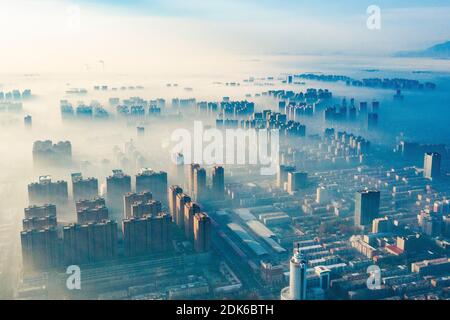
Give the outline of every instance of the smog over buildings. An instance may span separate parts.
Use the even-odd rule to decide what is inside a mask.
[[[328,1],[92,1],[18,1],[0,3],[1,71],[0,75],[0,299],[30,300],[89,299],[98,300],[448,300],[450,296],[450,5],[444,1],[431,4],[402,1],[344,1],[341,7]]]

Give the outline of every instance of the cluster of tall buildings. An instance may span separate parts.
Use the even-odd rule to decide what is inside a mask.
[[[193,201],[190,196],[184,193],[182,188],[176,185],[174,185],[169,187],[168,193],[168,197],[170,212],[173,218],[173,220],[179,229],[183,230],[186,239],[193,241],[195,250],[198,252],[208,252],[211,246],[211,221],[209,216],[203,212],[199,204]]]
[[[442,156],[448,156],[448,152],[446,146],[442,144],[422,144],[415,142],[410,142],[403,140],[397,144],[396,148],[396,152],[401,155],[404,160],[411,160],[421,162],[424,160],[424,154],[429,153],[438,153]]]
[[[279,104],[279,109],[285,111],[287,118],[296,121],[301,118],[306,116],[309,117],[314,116],[315,106],[302,102],[298,103],[294,102],[290,102],[287,105],[285,101],[280,101]]]
[[[171,238],[171,231],[172,219],[171,215],[163,211],[161,201],[153,199],[153,194],[147,190],[142,192],[128,193],[124,196],[125,217],[122,223],[124,246],[126,256],[133,256],[147,254],[155,252],[165,252],[170,248]]]
[[[244,119],[240,120],[236,119],[216,119],[216,128],[230,128],[237,129],[235,128],[250,129],[278,129],[280,133],[280,136],[293,137],[304,137],[306,134],[306,126],[297,121],[289,119],[286,114],[284,114],[267,109],[260,112],[256,112],[252,113],[249,119]]]
[[[350,272],[363,270],[372,263],[399,265],[416,254],[421,255],[412,266],[412,273],[427,274],[448,267],[448,260],[425,260],[423,240],[434,241],[446,249],[449,245],[439,237],[449,234],[450,212],[446,190],[437,192],[441,182],[441,150],[420,145],[403,143],[399,146],[403,155],[422,153],[424,169],[410,168],[386,170],[369,166],[354,166],[354,159],[362,161],[372,151],[368,139],[346,132],[326,127],[323,136],[315,135],[303,140],[306,146],[283,144],[277,173],[275,190],[271,178],[246,184],[238,182],[225,186],[223,166],[214,166],[208,176],[207,169],[196,163],[185,165],[183,154],[175,154],[177,184],[168,186],[167,172],[143,168],[133,177],[117,169],[107,178],[105,199],[100,197],[97,178],[85,178],[79,173],[72,174],[72,188],[76,211],[76,222],[58,228],[55,205],[68,200],[67,182],[63,181],[52,182],[50,177],[40,177],[39,182],[29,185],[29,202],[36,205],[25,208],[25,218],[22,223],[22,250],[26,269],[44,269],[63,264],[86,264],[126,257],[134,257],[165,253],[174,247],[178,250],[189,249],[189,241],[196,253],[210,252],[212,240],[212,225],[219,229],[226,225],[214,240],[216,245],[228,244],[238,258],[249,271],[264,274],[263,281],[280,286],[290,283],[281,292],[281,300],[305,300],[326,291],[338,291],[330,288],[331,274],[338,287],[349,286],[349,297],[359,297],[360,284],[354,285]],[[310,90],[298,93],[291,91],[275,90],[265,93],[277,99],[279,111],[267,110],[255,112],[253,103],[246,101],[231,101],[226,97],[220,102],[198,102],[191,99],[171,101],[175,107],[189,106],[218,118],[216,126],[249,129],[280,129],[282,134],[289,137],[306,137],[306,127],[298,121],[302,117],[314,116],[332,94],[326,90]],[[379,102],[360,102],[358,107],[352,98],[349,105],[345,98],[340,105],[324,109],[325,120],[354,120],[364,114],[369,128],[377,126]],[[120,115],[141,119],[165,106],[165,101],[158,99],[151,103],[137,97],[122,102],[118,100],[110,101]],[[393,289],[420,278],[401,267],[401,274],[388,275],[383,281],[394,282]],[[293,242],[300,243],[286,264],[286,248]],[[126,163],[126,155],[135,153],[127,149],[116,158]],[[222,209],[228,202],[240,209],[234,210]],[[418,207],[413,216],[402,212]],[[248,169],[237,168],[233,175]],[[146,131],[139,124],[138,134]],[[292,84],[294,76],[289,76],[287,81]],[[128,172],[137,168],[123,167]],[[206,208],[214,208],[208,216]],[[298,166],[308,171],[298,171]]]
[[[146,117],[152,117],[159,116],[164,108],[166,107],[166,103],[165,99],[161,98],[156,99],[152,100],[146,100],[139,97],[131,97],[131,98],[122,100],[121,102],[119,98],[111,98],[109,102],[111,106],[115,106],[117,115],[129,119],[137,119],[135,120],[143,119]]]
[[[23,230],[20,234],[21,238],[23,263],[26,270],[35,269],[42,269],[54,267],[59,263],[58,236],[56,216],[56,206],[52,204],[34,205],[27,207],[24,211],[25,217],[22,222]]]
[[[28,185],[28,196],[30,204],[48,204],[50,203],[63,204],[67,203],[68,199],[68,189],[67,182],[60,180],[56,181],[52,181],[51,176],[40,176],[38,182],[33,182]]]
[[[370,151],[370,142],[364,138],[345,131],[336,131],[332,128],[327,128],[324,132],[324,136],[326,140],[329,144],[327,147],[330,152],[334,153],[335,156],[340,156],[363,155]]]
[[[223,200],[225,191],[224,176],[224,171],[223,167],[219,166],[214,166],[211,171],[211,186],[212,187],[208,188],[207,183],[207,178],[206,169],[201,167],[199,164],[194,163],[186,166],[187,170],[186,174],[188,175],[187,188],[191,194],[192,193],[194,200],[198,201],[209,200]]]
[[[159,116],[161,113],[161,108],[154,105],[152,105],[147,108],[143,106],[139,105],[129,107],[125,105],[118,105],[116,108],[117,114],[122,117],[141,119],[145,118],[147,116]]]
[[[376,88],[382,88],[416,90],[425,90],[423,89],[433,90],[436,88],[436,84],[431,82],[421,82],[417,80],[410,79],[396,78],[391,79],[389,78],[368,78],[360,80],[356,79],[346,76],[342,75],[326,74],[311,74],[304,74],[294,75],[294,77],[311,80],[331,82],[336,82],[341,81],[345,82],[347,86],[365,87]]]
[[[355,104],[355,100],[351,98],[349,106],[344,98],[340,106],[326,107],[324,114],[325,121],[356,121],[358,117],[367,121],[367,128],[371,129],[372,128],[377,126],[378,122],[378,112],[380,104],[379,101],[372,101],[369,109],[368,102],[364,101],[360,102],[358,108]]]
[[[312,117],[321,113],[323,109],[324,120],[334,122],[343,121],[356,121],[358,117],[366,122],[366,127],[369,129],[375,128],[378,123],[378,112],[380,105],[379,101],[372,101],[370,108],[367,102],[362,100],[357,107],[353,98],[348,103],[346,98],[343,99],[341,104],[324,108],[322,103],[327,101],[332,97],[332,93],[327,90],[321,90],[309,89],[305,92],[295,93],[292,91],[286,91],[282,90],[276,91],[270,91],[267,93],[279,99],[279,110],[284,112],[283,116],[287,116],[287,120],[299,121],[303,117]]]
[[[25,270],[43,270],[63,265],[92,263],[117,258],[117,222],[108,219],[108,210],[105,205],[104,199],[98,197],[93,199],[76,200],[77,223],[73,223],[63,226],[61,232],[58,228],[56,204],[32,205],[25,209],[25,218],[23,222],[23,229],[21,236],[23,263]]]
[[[69,196],[67,181],[52,181],[50,176],[39,176],[39,181],[28,185],[28,194],[30,206],[25,209],[25,217],[21,234],[24,265],[26,269],[43,269],[56,266],[62,263],[88,263],[115,258],[117,254],[117,224],[121,219],[109,220],[109,213],[104,199],[98,197],[98,180],[94,178],[84,178],[80,173],[76,173],[72,176],[72,184],[73,198],[75,202],[77,222],[64,227],[62,231],[58,232],[56,214],[56,205],[67,209]],[[123,191],[128,189],[113,188],[109,194],[110,200],[113,196],[123,200]]]
[[[301,171],[297,171],[295,166],[285,165],[279,165],[276,178],[276,183],[277,187],[282,189],[286,191],[290,194],[293,194],[302,189],[306,188],[308,185],[308,176],[307,172]]]
[[[251,115],[254,111],[255,106],[254,102],[244,101],[231,101],[227,98],[224,98],[224,100],[220,102],[220,109],[224,116],[225,117],[230,117],[235,118],[239,116],[246,116]]]
[[[107,193],[107,206],[112,210],[114,219],[119,220],[123,218],[124,207],[123,196],[128,193],[130,193],[132,188],[131,183],[131,177],[123,172],[122,170],[113,170],[113,174],[107,177],[106,183]],[[135,189],[137,193],[150,192],[156,200],[157,199],[163,203],[165,203],[167,186],[167,172],[156,172],[148,168],[143,168],[136,176],[136,182]]]
[[[80,103],[74,108],[71,103],[66,100],[60,100],[60,106],[61,116],[63,120],[71,120],[75,119],[82,120],[92,120],[107,119],[109,116],[109,112],[102,106],[98,102],[94,102],[89,105],[83,104],[85,103]],[[77,91],[77,93],[82,93],[82,91]]]
[[[6,100],[6,101],[17,100],[26,99],[31,97],[31,91],[30,89],[26,89],[21,92],[19,89],[13,89],[13,90],[5,92],[4,91],[0,91],[0,101],[2,102]]]
[[[332,98],[332,92],[327,89],[321,89],[309,88],[304,92],[295,92],[291,90],[270,90],[266,92],[263,92],[263,95],[268,95],[281,100],[289,100],[289,102],[304,102],[308,101],[310,103],[314,103],[320,100],[327,100]]]
[[[35,166],[43,166],[62,165],[66,166],[71,164],[72,158],[72,147],[70,141],[60,141],[55,144],[53,144],[51,140],[47,140],[43,141],[35,141],[33,144],[32,155],[33,153],[33,162]]]
[[[136,192],[131,192],[131,177],[118,170],[114,170],[112,175],[107,178],[106,199],[98,196],[98,180],[94,178],[85,178],[79,173],[72,174],[72,189],[76,212],[76,223],[67,224],[58,231],[56,212],[56,205],[67,204],[68,198],[67,182],[63,181],[52,182],[51,176],[41,176],[38,183],[31,183],[28,188],[31,206],[25,209],[25,217],[21,234],[24,266],[26,270],[51,268],[64,264],[86,264],[119,258],[118,249],[120,240],[123,244],[125,256],[135,256],[166,252],[172,248],[172,225],[176,224],[186,239],[192,242],[196,252],[208,252],[211,245],[211,221],[207,214],[200,209],[200,205],[186,196],[180,199],[178,195],[184,195],[181,187],[175,186],[167,187],[167,174],[163,172],[156,172],[150,169],[144,169],[136,175]],[[223,197],[224,191],[223,167],[214,167],[212,174],[212,193],[217,195],[216,199]],[[206,194],[206,176],[200,177],[204,170],[194,171],[192,183],[196,195],[199,199]],[[163,210],[168,202],[169,214]]]

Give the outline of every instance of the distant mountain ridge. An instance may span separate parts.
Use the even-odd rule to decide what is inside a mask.
[[[418,57],[433,58],[446,59],[450,59],[450,41],[448,41],[443,43],[437,44],[424,50],[414,51],[405,51],[396,53],[394,56],[399,57]]]

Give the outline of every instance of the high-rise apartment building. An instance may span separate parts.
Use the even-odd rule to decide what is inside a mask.
[[[26,218],[22,220],[22,230],[24,231],[28,231],[36,229],[37,230],[55,227],[57,227],[57,220],[56,216],[52,215],[47,215],[49,216],[40,217],[36,217]]]
[[[287,181],[289,172],[293,172],[296,170],[295,166],[279,165],[277,173],[277,187],[280,188],[284,189],[285,184]]]
[[[375,218],[372,222],[372,233],[385,233],[392,232],[394,225],[393,220],[388,217],[382,217],[380,218]]]
[[[156,215],[162,211],[162,205],[160,201],[156,200],[150,200],[146,202],[141,201],[137,202],[135,202],[132,206],[132,217],[142,217],[145,215]]]
[[[168,188],[168,196],[169,212],[171,215],[173,220],[175,221],[176,211],[176,203],[177,195],[182,193],[184,191],[183,190],[180,186],[176,185],[173,185]]]
[[[113,174],[107,177],[106,182],[106,186],[107,192],[106,193],[107,207],[111,210],[110,218],[120,222],[123,217],[124,207],[123,196],[131,191],[131,176],[124,174],[122,170],[113,170]]]
[[[367,226],[371,225],[373,220],[378,217],[379,213],[380,203],[380,191],[374,190],[366,190],[357,191],[355,198],[355,226],[360,227]]]
[[[183,193],[179,193],[181,194],[177,194],[176,201],[176,211],[175,218],[174,220],[178,227],[184,231],[184,225],[185,227],[184,220],[184,215],[185,205],[190,202],[191,202],[191,198],[187,195]]]
[[[196,201],[200,201],[206,198],[206,172],[204,168],[195,168],[194,171],[194,198]]]
[[[209,217],[206,213],[201,212],[194,215],[193,227],[194,243],[194,247],[197,252],[206,252],[210,250],[211,244],[211,221]]]
[[[44,270],[58,266],[60,262],[59,258],[58,243],[58,234],[55,226],[42,229],[37,229],[25,230],[20,233],[21,239],[23,266],[26,271],[31,270]]]
[[[82,177],[81,173],[74,173],[71,175],[72,181],[72,187],[73,197],[74,201],[77,201],[85,199],[92,199],[98,196],[98,180],[92,177],[86,178]]]
[[[24,209],[25,218],[22,221],[23,231],[28,231],[36,229],[37,230],[55,227],[57,226],[56,210],[56,206],[51,204],[41,206],[30,206]]]
[[[32,152],[33,156],[33,162],[35,166],[43,167],[47,166],[62,165],[66,166],[71,164],[72,158],[72,147],[70,141],[61,141],[55,144],[53,144],[51,140],[47,140],[43,141],[35,141],[33,144],[33,148]]]
[[[136,192],[151,192],[155,200],[158,200],[164,203],[167,201],[167,173],[162,171],[156,172],[151,169],[147,168],[143,168],[136,176]]]
[[[152,193],[147,191],[143,192],[138,192],[140,193],[131,192],[124,195],[124,211],[125,215],[124,218],[130,218],[133,216],[132,211],[132,207],[136,202],[145,203],[153,199]]]
[[[56,210],[56,206],[52,204],[48,204],[40,206],[34,205],[32,205],[24,209],[25,218],[32,218],[36,217],[40,218],[41,217],[52,216],[56,216],[57,211]]]
[[[185,180],[185,175],[184,171],[185,171],[184,157],[182,153],[176,153],[172,155],[172,158],[171,173],[170,175],[172,180],[171,182],[182,186]]]
[[[137,218],[133,217],[133,218],[123,220],[124,246],[126,256],[134,256],[147,254],[157,252],[166,252],[170,247],[171,240],[170,237],[170,226],[172,222],[169,214],[161,212],[156,215],[147,215]]]
[[[319,204],[327,204],[330,200],[330,191],[327,187],[323,186],[319,186],[316,190],[316,202]]]
[[[107,207],[103,205],[98,205],[100,206],[93,207],[87,208],[89,207],[83,207],[78,210],[77,211],[77,223],[80,224],[87,224],[93,222],[100,222],[108,219],[108,211]]]
[[[308,179],[307,172],[295,171],[293,172],[288,172],[287,179],[287,189],[286,191],[291,194],[303,188],[307,187]]]
[[[32,183],[28,185],[28,196],[30,204],[41,205],[50,203],[61,204],[66,204],[68,199],[68,187],[66,181],[58,181],[54,182],[51,180],[51,176],[40,176],[38,182]]]
[[[424,158],[424,177],[428,179],[435,179],[439,177],[440,175],[441,160],[441,156],[439,153],[433,152],[429,152],[431,153],[425,153]]]
[[[95,208],[101,206],[106,206],[106,203],[104,198],[98,197],[94,197],[96,198],[86,199],[80,200],[75,202],[76,211],[82,210],[84,208],[89,208],[87,209]]]
[[[218,200],[222,200],[224,197],[225,190],[224,177],[224,168],[220,166],[214,166],[212,170],[212,195],[213,199]]]
[[[24,270],[43,270],[58,266],[60,262],[59,251],[59,242],[57,229],[56,206],[51,204],[40,206],[30,206],[24,209],[25,218],[22,221],[23,231],[19,234],[21,235],[22,257]]]
[[[193,202],[186,202],[184,206],[184,225],[185,237],[190,240],[194,240],[194,233],[193,229],[194,223],[194,215],[197,213],[201,212],[201,208],[200,207],[197,203]]]
[[[187,171],[188,177],[188,184],[187,182],[188,191],[186,191],[190,194],[193,193],[194,189],[194,173],[195,169],[200,168],[200,165],[195,163],[192,163],[187,166],[188,173]]]
[[[78,264],[76,265],[86,264],[109,260],[117,258],[117,222],[110,220],[104,220],[100,222],[84,224],[72,224],[68,225],[63,228],[63,239],[64,261],[65,265]]]

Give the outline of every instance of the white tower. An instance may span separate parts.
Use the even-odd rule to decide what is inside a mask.
[[[293,255],[290,260],[290,266],[289,287],[282,289],[281,294],[281,300],[306,300],[306,285],[307,283],[306,278],[307,262],[305,258],[301,254],[299,248],[296,248]]]

